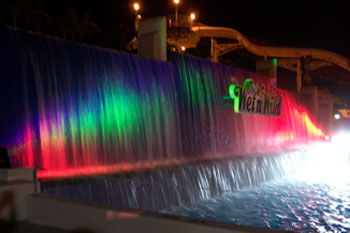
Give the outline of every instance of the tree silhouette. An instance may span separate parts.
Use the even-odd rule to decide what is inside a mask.
[[[52,5],[42,0],[0,0],[0,22],[11,26],[15,28],[19,28],[32,31],[55,36],[68,40],[79,42],[93,43],[97,45],[126,51],[126,46],[135,35],[133,25],[128,21],[124,22],[114,21],[106,21],[101,25],[96,24],[90,17],[88,10],[81,14],[74,6],[74,4],[65,8],[61,6],[60,10],[52,9]]]
[[[81,19],[73,8],[69,8],[66,12],[63,18],[62,29],[61,27],[63,39],[66,39],[74,41],[83,41],[89,36],[95,33],[101,32],[100,28],[97,24],[90,20],[89,13],[85,12],[83,17]]]
[[[1,0],[0,5],[1,19],[3,23],[6,23],[16,28],[22,28],[27,30],[40,31],[44,30],[45,27],[49,24],[51,20],[49,16],[45,12],[43,9],[41,0]]]

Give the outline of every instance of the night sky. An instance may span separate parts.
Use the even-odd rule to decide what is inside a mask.
[[[350,8],[335,1],[324,3],[320,1],[291,1],[285,0],[261,1],[239,0],[232,1],[216,0],[181,0],[178,8],[179,14],[188,14],[195,11],[197,15],[197,21],[211,26],[222,26],[234,28],[246,36],[253,37],[269,42],[274,45],[296,47],[304,47],[324,49],[338,53],[350,59],[350,20],[349,16]],[[90,20],[98,25],[99,30],[80,39],[75,38],[76,41],[125,51],[125,45],[136,35],[133,28],[135,14],[132,6],[135,1],[125,0],[101,0],[97,1],[67,0],[0,0],[0,21],[12,24],[11,3],[24,3],[29,4],[37,2],[41,3],[40,8],[52,19],[44,24],[40,17],[36,22],[42,24],[39,31],[32,23],[28,29],[42,33],[52,35],[69,40],[73,40],[71,35],[65,38],[63,32],[72,22],[64,23],[64,17],[69,16],[69,8],[73,9],[81,20],[88,11]],[[138,0],[141,6],[141,14],[143,18],[174,14],[175,6],[172,0]],[[349,97],[350,105],[350,82],[340,90],[337,82],[325,82],[321,81],[317,84],[332,89],[331,91]],[[333,72],[331,79],[336,80],[341,76],[350,81],[350,72]],[[18,27],[22,29],[25,24],[23,17],[27,14],[26,7],[22,7],[22,11],[18,18]]]
[[[350,27],[349,12],[350,8],[340,4],[323,3],[320,1],[257,1],[241,0],[229,1],[217,0],[213,1],[203,0],[180,0],[179,13],[184,14],[188,14],[192,11],[196,12],[198,16],[198,21],[213,26],[222,26],[231,27],[246,35],[273,42],[280,45],[303,47],[310,47],[328,49],[350,57],[350,50],[348,43],[350,40]],[[93,20],[100,25],[108,25],[120,22],[128,22],[132,23],[133,18],[132,1],[109,1],[105,0],[95,1],[83,1],[51,0],[45,2],[46,6],[52,10],[58,12],[68,6],[71,6],[79,12],[89,11]],[[141,14],[145,17],[164,15],[174,13],[174,5],[171,0],[140,0],[141,6]]]

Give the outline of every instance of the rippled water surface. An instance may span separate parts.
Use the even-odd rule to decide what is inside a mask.
[[[174,214],[238,224],[271,228],[276,229],[301,232],[350,232],[350,179],[346,182],[331,184],[327,182],[303,181],[302,178],[290,178],[271,183],[265,183],[258,187],[237,192],[228,192],[224,195],[206,202],[202,202],[192,206],[186,207],[173,211],[168,211]]]
[[[164,210],[164,212],[180,215],[217,221],[289,231],[300,232],[350,232],[350,152],[348,148],[348,143],[350,140],[350,134],[331,143],[318,145],[309,152],[307,158],[294,175],[289,177],[271,182],[266,182],[252,188],[241,190],[236,192],[228,190],[222,195],[204,202],[196,203],[190,206],[186,206],[173,210]]]

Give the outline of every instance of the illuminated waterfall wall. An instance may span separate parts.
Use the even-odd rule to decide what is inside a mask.
[[[8,148],[12,165],[36,167],[41,169],[40,177],[50,177],[80,173],[98,173],[149,167],[173,162],[253,154],[290,148],[317,140],[322,132],[313,122],[295,94],[279,90],[283,98],[282,111],[280,117],[274,117],[252,114],[238,114],[234,112],[228,90],[232,82],[243,83],[244,79],[250,77],[256,84],[265,84],[269,89],[272,80],[267,77],[200,59],[179,54],[169,54],[169,62],[160,62],[101,48],[72,43],[56,39],[1,27],[0,32],[1,47],[0,62],[1,85],[0,90],[0,145]]]

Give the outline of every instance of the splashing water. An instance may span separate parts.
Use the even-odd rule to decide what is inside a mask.
[[[320,144],[312,150],[305,152],[297,152],[274,155],[267,155],[260,157],[237,157],[230,159],[204,162],[151,170],[152,171],[118,175],[98,176],[81,179],[42,182],[41,190],[49,194],[134,209],[156,211],[162,213],[192,217],[206,221],[216,221],[289,231],[304,232],[346,232],[350,230],[350,185],[349,180],[350,176],[349,153],[345,156],[339,154],[338,162],[333,161],[335,154],[326,154],[331,150],[324,150],[339,145],[340,144]],[[338,172],[333,174],[334,170],[332,166],[328,169],[324,166],[320,166],[319,159],[327,160],[338,167]],[[305,170],[311,173],[315,172],[315,176],[306,176]],[[318,153],[318,157],[309,156]]]
[[[253,187],[261,183],[277,179],[294,173],[305,160],[305,154],[301,152],[287,152],[280,154],[265,154],[265,156],[255,157],[235,157],[227,159],[214,160],[197,162],[183,165],[164,167],[141,172],[126,173],[115,175],[112,174],[61,180],[50,180],[46,182],[41,182],[41,190],[45,193],[82,200],[107,204],[121,207],[155,211],[160,211],[163,209],[171,209],[175,210],[179,207],[210,200],[227,192],[238,191],[249,187]]]
[[[349,232],[350,228],[350,198],[348,194],[350,190],[350,182],[341,187],[322,183],[307,182],[303,180],[289,179],[284,179],[277,181],[263,184],[257,187],[237,192],[231,192],[202,203],[198,203],[173,210],[164,210],[161,212],[192,217],[207,220],[219,221],[243,225],[247,225],[273,229],[297,232]]]
[[[350,230],[350,150],[344,147],[346,143],[342,140],[337,139],[331,143],[319,144],[311,149],[306,153],[304,158],[292,174],[286,177],[263,183],[238,191],[232,190],[221,195],[215,197],[205,202],[199,202],[188,205],[184,205],[175,209],[172,208],[164,209],[160,212],[192,217],[201,219],[219,221],[243,225],[247,225],[280,230],[298,232],[349,232]]]

